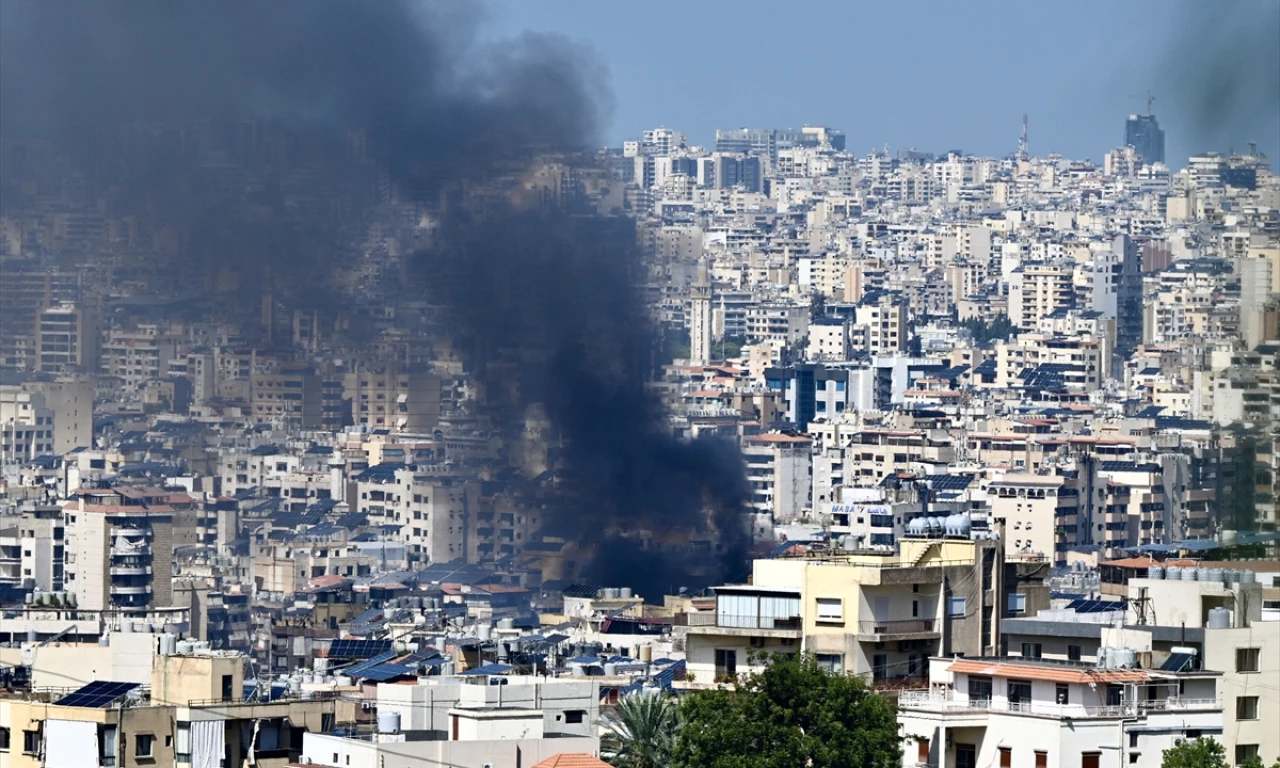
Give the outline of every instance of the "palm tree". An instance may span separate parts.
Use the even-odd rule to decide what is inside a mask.
[[[604,730],[601,739],[602,758],[619,768],[665,768],[669,764],[676,731],[679,725],[678,706],[674,698],[664,693],[653,691],[643,691],[623,698],[613,711],[597,722]]]

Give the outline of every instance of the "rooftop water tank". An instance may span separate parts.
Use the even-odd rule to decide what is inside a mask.
[[[321,673],[327,672],[329,667],[329,659],[325,657],[317,657],[313,659],[313,668],[316,672]]]
[[[1222,584],[1224,580],[1224,570],[1221,568],[1209,568],[1207,571],[1207,582]]]
[[[339,687],[347,687],[352,685],[352,678],[345,675],[337,675],[334,679],[335,685]]]
[[[605,676],[613,676],[617,675],[617,665],[614,663],[605,663],[603,666],[603,672]]]
[[[1240,580],[1240,571],[1237,569],[1224,569],[1224,584],[1238,584]]]
[[[652,661],[652,646],[648,645],[644,645],[639,647],[639,662],[648,663]]]
[[[134,622],[130,619],[122,619],[120,623],[120,633],[132,633],[134,629]]]
[[[1227,608],[1221,607],[1215,607],[1210,610],[1208,614],[1208,628],[1213,629],[1223,629],[1230,628],[1231,624],[1231,612]]]
[[[624,599],[631,599],[633,595],[632,593],[632,589],[628,587],[621,587],[620,590],[620,597]]]
[[[914,537],[921,537],[925,535],[926,531],[926,523],[924,517],[915,517],[907,523],[907,535]]]
[[[513,618],[508,617],[500,619],[499,624],[499,629],[504,630],[515,630],[515,623]]]
[[[1122,668],[1129,669],[1136,668],[1137,664],[1137,653],[1135,650],[1126,648],[1118,648],[1113,650],[1115,651],[1115,663],[1114,668]]]
[[[169,656],[174,655],[177,645],[177,636],[171,633],[162,633],[159,637],[159,654],[162,656]]]
[[[394,734],[399,732],[401,719],[399,711],[379,711],[377,715],[377,724],[379,733],[388,734]]]
[[[477,637],[482,641],[487,641],[491,638],[492,627],[488,624],[480,624],[477,628]]]
[[[1241,569],[1240,574],[1240,584],[1251,584],[1255,583],[1257,579],[1256,574],[1254,571],[1246,569]]]
[[[1163,580],[1165,577],[1165,572],[1163,566],[1153,565],[1148,570],[1148,578],[1155,580]]]
[[[1167,580],[1182,580],[1182,568],[1178,566],[1169,566],[1167,570]]]
[[[176,651],[178,655],[189,655],[193,654],[194,644],[191,640],[181,640],[176,643]]]

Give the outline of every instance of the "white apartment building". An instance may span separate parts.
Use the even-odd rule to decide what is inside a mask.
[[[1043,264],[1023,264],[1012,272],[1009,278],[1009,317],[1014,326],[1025,331],[1035,330],[1041,318],[1073,305],[1074,299],[1071,270],[1065,267]]]
[[[1035,766],[1039,768],[1098,768],[1119,765],[1160,768],[1163,751],[1186,739],[1207,736],[1220,738],[1223,730],[1223,705],[1216,695],[1216,675],[1209,673],[1165,673],[1143,669],[1101,668],[1091,665],[1009,658],[931,658],[928,691],[904,691],[900,696],[898,722],[907,741],[903,757],[903,767],[972,768],[979,766]]]
[[[40,507],[24,510],[20,515],[0,519],[0,585],[31,591],[36,590],[44,592],[61,591],[64,585],[65,540],[62,509],[58,507]]]
[[[809,507],[810,475],[810,452],[812,441],[807,437],[786,434],[770,433],[750,437],[744,440],[743,451],[747,466],[747,477],[751,490],[750,506],[759,512],[772,514],[776,521],[798,518]]]

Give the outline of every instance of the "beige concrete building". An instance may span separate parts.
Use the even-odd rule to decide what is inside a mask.
[[[76,594],[78,606],[86,609],[163,607],[171,605],[171,591],[174,509],[166,505],[149,505],[126,498],[112,489],[83,489],[78,500],[66,509],[66,527],[68,542],[67,587]]]
[[[1009,286],[1009,317],[1013,325],[1025,331],[1035,330],[1041,318],[1072,305],[1074,298],[1072,283],[1072,271],[1067,268],[1044,264],[1024,264],[1010,275]]]

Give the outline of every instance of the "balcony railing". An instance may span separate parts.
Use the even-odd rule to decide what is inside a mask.
[[[798,630],[803,628],[802,619],[797,616],[780,618],[776,617],[759,616],[754,614],[739,615],[729,614],[721,614],[708,611],[688,613],[688,626],[715,626],[730,629],[791,630]]]
[[[1140,702],[1138,706],[1131,702],[1118,705],[1100,706],[1089,706],[1053,703],[1044,701],[1012,702],[1001,700],[978,699],[957,701],[950,696],[930,691],[903,691],[899,696],[899,707],[906,709],[922,709],[931,711],[1013,713],[1065,718],[1115,718],[1136,715],[1139,707],[1146,709],[1218,709],[1221,705],[1219,701],[1211,699],[1174,699]]]
[[[859,633],[867,635],[887,635],[933,633],[937,632],[937,621],[930,619],[912,619],[910,620],[886,621],[862,621],[858,623]]]

